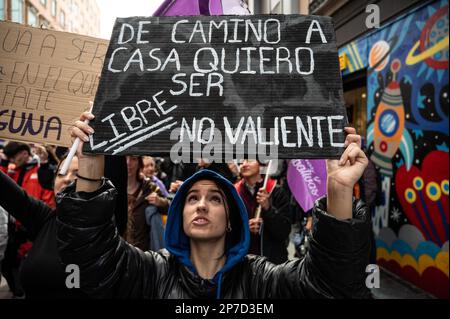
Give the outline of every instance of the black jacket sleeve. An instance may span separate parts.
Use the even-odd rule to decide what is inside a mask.
[[[33,241],[48,218],[54,213],[52,209],[43,202],[36,199],[30,196],[8,176],[1,171],[0,172],[0,205],[10,214],[24,226],[27,232],[29,239]]]
[[[58,227],[57,234],[59,254],[63,264],[77,264],[80,270],[80,287],[85,292],[95,298],[156,298],[157,282],[162,282],[167,274],[168,262],[168,256],[154,252],[144,252],[130,245],[120,238],[113,221],[113,216],[116,203],[115,199],[116,191],[113,185],[109,181],[105,181],[97,191],[91,193],[81,192],[75,192],[75,183],[71,184],[62,192],[57,195],[57,223]]]
[[[368,298],[371,294],[365,284],[366,274],[365,270],[369,262],[371,221],[365,205],[362,201],[353,201],[353,219],[341,221],[326,213],[326,198],[317,201],[313,213],[313,225],[311,247],[304,259],[295,259],[276,266],[261,257],[252,257],[250,260],[252,272],[256,276],[251,279],[252,297],[257,298]]]

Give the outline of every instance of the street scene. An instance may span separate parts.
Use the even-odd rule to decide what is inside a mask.
[[[261,299],[449,299],[449,21],[448,0],[417,0],[128,0],[0,0],[0,299],[0,303],[13,299]],[[180,301],[173,314],[198,314],[213,316],[212,308],[191,308]],[[236,313],[277,313],[269,306],[252,309],[248,304]]]

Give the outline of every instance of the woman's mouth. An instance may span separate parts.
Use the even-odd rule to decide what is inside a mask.
[[[193,221],[192,223],[197,226],[203,226],[209,224],[210,222],[209,220],[203,217],[196,217]]]

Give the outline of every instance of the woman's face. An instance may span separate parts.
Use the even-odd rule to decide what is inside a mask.
[[[216,184],[212,181],[206,180],[202,180],[195,183],[189,190],[186,197],[183,213],[183,228],[186,235],[191,239],[208,241],[213,240],[217,240],[225,238],[227,221],[224,199]]]
[[[62,189],[68,185],[74,180],[76,179],[76,175],[78,171],[78,159],[75,155],[73,158],[66,175],[60,175],[58,172],[55,179],[54,190],[55,194],[59,193]],[[60,167],[63,167],[62,166],[66,160],[64,160],[61,164],[60,162]]]
[[[260,174],[260,166],[257,160],[244,160],[241,166],[240,171],[242,177],[244,178],[248,178]]]
[[[153,158],[148,156],[144,156],[143,159],[144,166],[142,172],[143,172],[145,176],[150,177],[154,175],[155,173],[155,162]]]
[[[136,171],[137,171],[139,167],[138,158],[137,156],[126,156],[127,165],[128,171],[128,175],[131,176],[136,176]]]

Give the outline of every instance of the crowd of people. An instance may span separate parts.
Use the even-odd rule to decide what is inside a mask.
[[[370,250],[370,215],[362,202],[342,193],[360,180],[368,161],[360,147],[360,138],[353,129],[347,129],[347,142],[341,165],[328,163],[328,175],[336,177],[337,186],[329,189],[327,198],[317,202],[314,209],[305,213],[293,198],[286,181],[287,161],[279,160],[277,171],[270,176],[263,188],[267,163],[251,160],[217,163],[200,160],[196,163],[175,163],[164,157],[83,155],[80,149],[71,162],[67,175],[60,174],[59,169],[64,162],[67,148],[10,141],[0,144],[0,266],[1,274],[15,298],[87,298],[96,297],[183,298],[348,297],[368,297],[363,278]],[[295,222],[307,226],[302,228],[311,233],[311,251],[300,259],[288,259],[288,247],[292,226]],[[69,289],[66,285],[66,264],[77,264],[81,270],[81,289]],[[75,125],[71,136],[82,138],[89,133],[85,124]],[[77,123],[90,118],[92,114],[84,113]]]

